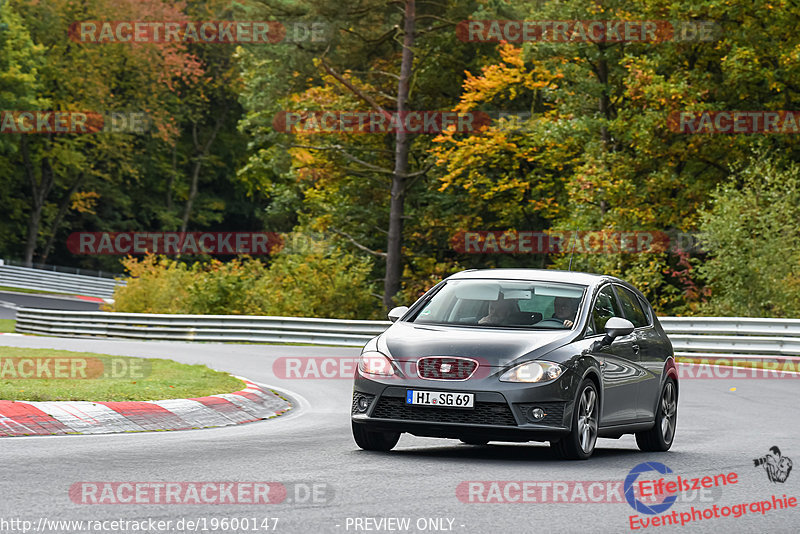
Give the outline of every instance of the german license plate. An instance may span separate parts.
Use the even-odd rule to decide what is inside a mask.
[[[469,408],[474,408],[474,394],[470,393],[446,392],[419,390],[407,390],[406,403],[412,405],[452,407]]]

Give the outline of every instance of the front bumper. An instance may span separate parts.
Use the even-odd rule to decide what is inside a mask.
[[[379,380],[356,376],[351,417],[353,424],[364,425],[370,429],[391,432],[404,432],[426,437],[524,442],[557,440],[569,432],[574,402],[574,379],[569,372],[550,384],[525,384],[501,382],[495,377],[467,381],[404,379],[387,379]],[[475,405],[473,409],[442,407],[418,406],[405,404],[407,389],[437,391],[469,392],[475,394]],[[542,408],[546,415],[537,421],[530,413],[536,407]]]

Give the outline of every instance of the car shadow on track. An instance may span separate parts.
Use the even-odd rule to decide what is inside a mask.
[[[482,446],[455,444],[446,446],[424,447],[398,448],[386,453],[371,453],[367,451],[353,451],[359,454],[380,454],[388,457],[403,458],[432,458],[458,460],[473,460],[496,461],[506,463],[510,461],[529,462],[563,462],[548,445],[522,444],[511,444],[499,443]],[[636,448],[599,448],[595,449],[592,459],[613,458],[635,458],[646,462],[647,457]]]

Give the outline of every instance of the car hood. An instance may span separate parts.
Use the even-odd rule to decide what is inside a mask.
[[[575,335],[575,331],[529,330],[429,325],[399,322],[393,325],[378,338],[377,343],[378,350],[384,351],[397,361],[413,361],[426,356],[459,356],[477,359],[482,365],[503,367],[520,358],[533,359],[545,354],[569,342]]]

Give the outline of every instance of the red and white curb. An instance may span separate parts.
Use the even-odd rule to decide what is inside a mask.
[[[243,378],[247,388],[237,392],[190,399],[174,399],[155,401],[95,402],[82,401],[68,402],[29,402],[0,400],[0,437],[14,436],[80,434],[99,434],[164,430],[183,430],[234,425],[272,418],[281,415],[292,408],[291,403],[276,392],[262,387]]]

